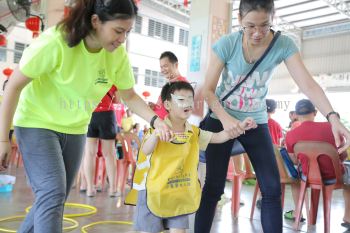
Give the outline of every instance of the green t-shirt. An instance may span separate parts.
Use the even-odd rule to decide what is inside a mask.
[[[14,126],[37,128],[44,128],[67,134],[82,134],[86,133],[88,124],[92,113],[100,101],[113,84],[120,90],[131,89],[134,85],[134,78],[130,63],[124,46],[121,46],[111,53],[103,49],[97,53],[91,53],[87,51],[83,41],[73,48],[69,48],[60,31],[54,27],[49,29],[33,42],[24,52],[19,65],[21,72],[32,80],[22,91],[14,119]]]

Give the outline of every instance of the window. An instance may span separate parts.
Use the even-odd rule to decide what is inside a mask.
[[[148,34],[149,36],[153,37],[154,35],[155,21],[150,19],[149,21]]]
[[[145,78],[144,85],[149,86],[151,86],[151,71],[150,70],[146,70],[145,73]]]
[[[135,81],[136,85],[138,82],[139,68],[137,67],[132,67]]]
[[[5,62],[7,61],[7,50],[6,46],[1,46],[0,49],[0,61]]]
[[[152,37],[160,38],[167,41],[173,42],[174,40],[174,26],[168,25],[169,24],[164,24],[160,22],[150,19],[149,22],[148,35]]]
[[[134,28],[134,32],[137,33],[141,33],[142,29],[142,17],[140,16],[136,16],[135,24]]]
[[[14,63],[17,63],[18,64],[22,56],[22,54],[26,46],[25,44],[17,42],[15,42],[15,46],[14,59]]]
[[[159,22],[155,22],[155,36],[160,37],[161,37],[161,32],[162,24]]]
[[[167,39],[168,31],[169,26],[165,24],[164,24],[162,28],[162,31],[161,36],[163,40],[167,40],[168,38]]]
[[[160,72],[150,70],[146,69],[145,74],[145,80],[144,84],[147,86],[159,87],[160,89],[165,83],[165,79],[161,74]]]
[[[179,44],[182,45],[188,46],[188,40],[189,32],[183,29],[180,29],[179,38]]]
[[[168,41],[173,42],[174,42],[174,26],[169,26],[168,34],[167,39],[168,37]]]

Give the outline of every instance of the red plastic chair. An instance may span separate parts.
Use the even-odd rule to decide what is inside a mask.
[[[23,165],[22,156],[19,150],[19,148],[17,144],[18,143],[12,143],[11,147],[12,151],[11,154],[12,152],[10,159],[10,166],[16,165],[16,168],[18,168],[18,167]]]
[[[137,135],[133,133],[124,133],[123,132],[122,137],[117,138],[122,142],[122,146],[123,154],[124,156],[122,160],[118,160],[117,163],[118,167],[117,168],[117,186],[115,187],[120,187],[120,190],[123,194],[125,190],[125,185],[127,181],[128,177],[129,167],[131,164],[132,168],[132,174],[134,173],[136,164],[136,155],[134,155],[132,147],[132,141],[134,140],[137,144],[138,148],[140,148],[140,141]]]
[[[332,193],[334,189],[341,189],[343,186],[342,173],[340,169],[339,155],[335,147],[327,142],[309,141],[301,141],[294,145],[294,152],[296,155],[303,154],[307,157],[308,161],[307,167],[308,171],[306,175],[306,180],[301,182],[299,198],[296,210],[296,216],[294,225],[294,229],[298,231],[299,227],[302,207],[305,196],[306,190],[309,186],[311,189],[311,203],[310,210],[307,217],[308,225],[315,225],[316,223],[320,191],[322,191],[323,198],[324,218],[324,233],[330,233],[330,217]],[[336,177],[335,183],[330,185],[324,185],[317,160],[320,155],[326,155],[331,158]]]
[[[232,187],[231,206],[231,210],[233,217],[237,217],[239,212],[240,204],[240,195],[242,187],[242,182],[246,179],[255,178],[255,174],[252,171],[249,159],[247,155],[243,153],[243,163],[245,168],[245,172],[240,168],[236,167],[234,163],[234,159],[231,157],[230,159],[227,177],[227,179],[232,180]]]
[[[100,140],[99,139],[98,146],[98,151],[96,155],[95,167],[94,184],[96,187],[100,182],[101,184],[101,189],[103,190],[105,185],[106,175],[106,169],[105,160],[102,153],[102,145]]]
[[[281,190],[282,194],[281,198],[282,210],[284,206],[285,184],[290,184],[298,181],[293,179],[290,177],[289,176],[284,165],[283,160],[280,154],[279,148],[276,146],[274,146],[274,148],[275,156],[279,172],[280,176]],[[250,216],[250,220],[253,220],[254,213],[256,204],[255,206],[258,194],[260,191],[259,186],[257,181],[255,188],[252,204]],[[308,208],[308,203],[307,206]]]

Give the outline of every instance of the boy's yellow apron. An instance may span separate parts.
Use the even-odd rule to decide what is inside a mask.
[[[192,134],[189,142],[182,144],[176,144],[169,142],[165,142],[159,141],[148,162],[146,156],[140,151],[138,156],[137,165],[133,180],[133,185],[132,189],[128,194],[125,200],[126,204],[136,205],[137,201],[137,187],[146,181],[147,206],[154,215],[165,218],[187,214],[196,212],[199,207],[201,196],[201,190],[197,172],[199,156],[199,129],[192,125]]]

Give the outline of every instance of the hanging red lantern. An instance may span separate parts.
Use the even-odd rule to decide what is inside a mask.
[[[188,0],[184,0],[184,6],[187,7],[189,2]]]
[[[8,79],[10,77],[13,72],[13,69],[12,69],[8,67],[8,68],[3,69],[3,73]]]
[[[7,42],[6,37],[4,35],[0,35],[0,46],[6,46]]]
[[[141,94],[146,98],[150,96],[150,92],[146,91],[145,91]]]
[[[64,6],[64,17],[66,17],[70,14],[71,8],[70,6]]]
[[[25,24],[26,28],[30,30],[30,31],[37,32],[40,30],[40,18],[37,16],[32,16],[34,17],[30,17],[26,19]]]

